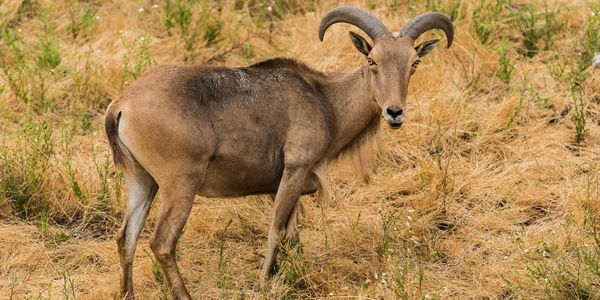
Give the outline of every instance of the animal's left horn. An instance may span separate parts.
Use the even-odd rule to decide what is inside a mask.
[[[325,15],[322,20],[319,27],[319,38],[322,42],[326,29],[333,24],[340,22],[348,23],[357,26],[367,34],[371,39],[375,41],[390,34],[389,30],[385,26],[377,17],[361,9],[347,6],[341,6],[332,10]]]
[[[423,33],[432,29],[441,29],[445,32],[447,39],[447,49],[452,45],[454,33],[453,24],[450,18],[444,14],[437,12],[427,12],[429,13],[424,13],[415,17],[405,24],[400,31],[403,36],[408,36],[414,41]]]

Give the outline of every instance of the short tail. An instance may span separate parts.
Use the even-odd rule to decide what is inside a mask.
[[[120,139],[118,133],[118,128],[119,122],[121,118],[121,110],[116,115],[109,109],[105,117],[105,129],[107,136],[113,155],[114,162],[116,166],[125,169],[129,168],[135,161],[131,153],[125,146]]]

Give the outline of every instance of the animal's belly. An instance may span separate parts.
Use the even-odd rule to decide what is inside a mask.
[[[234,197],[255,194],[272,193],[276,192],[280,181],[283,170],[283,165],[282,161],[275,161],[263,160],[255,158],[243,157],[243,151],[239,155],[227,156],[217,156],[209,163],[205,178],[197,194],[208,197]]]

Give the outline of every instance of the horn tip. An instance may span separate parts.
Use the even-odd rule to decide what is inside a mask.
[[[319,31],[321,32],[318,33],[318,37],[321,42],[325,41],[324,40],[324,32]]]
[[[454,36],[453,32],[448,36],[447,34],[447,45],[446,47],[447,49],[451,47],[452,43],[453,45]]]

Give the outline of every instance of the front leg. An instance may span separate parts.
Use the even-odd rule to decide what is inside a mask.
[[[269,231],[267,245],[267,251],[264,262],[260,280],[261,286],[265,286],[272,273],[275,263],[279,245],[285,236],[285,233],[288,221],[299,199],[305,180],[308,168],[304,166],[286,166],[284,170],[280,184],[274,202],[272,222]]]

